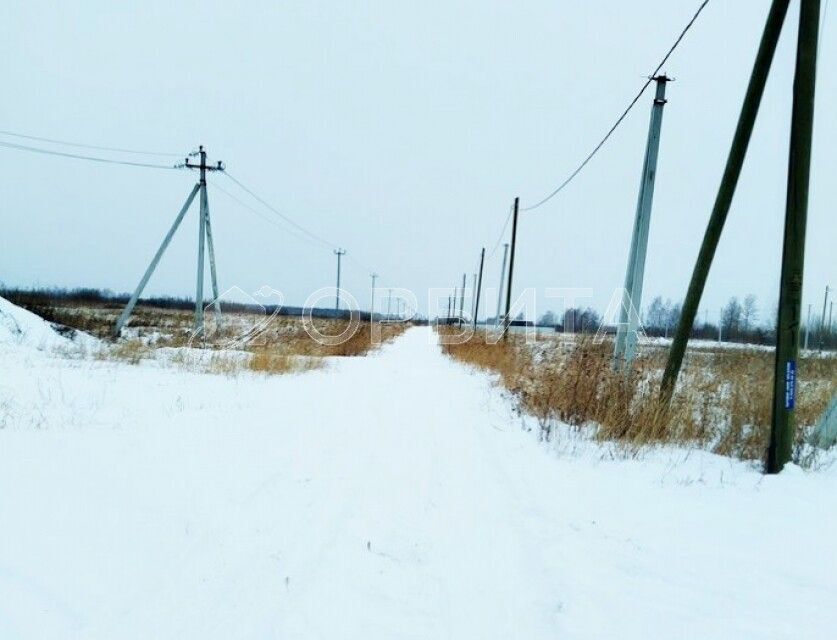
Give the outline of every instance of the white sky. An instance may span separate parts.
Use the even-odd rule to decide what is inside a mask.
[[[347,248],[354,261],[345,261],[344,284],[368,305],[369,266],[381,273],[379,284],[412,288],[423,298],[428,287],[451,286],[476,267],[481,246],[493,246],[514,195],[531,204],[561,182],[604,133],[696,9],[699,0],[473,2],[455,1],[279,2],[151,1],[131,4],[96,1],[65,3],[7,0],[0,23],[0,62],[4,82],[0,129],[88,143],[186,153],[202,142],[239,179],[311,230]],[[0,280],[8,285],[96,286],[121,291],[132,290],[194,182],[195,175],[93,164],[0,149]],[[765,0],[712,0],[665,70],[677,80],[668,87],[646,273],[644,304],[657,294],[677,299],[683,297],[717,188],[769,2]],[[570,187],[542,209],[521,216],[515,287],[590,287],[600,311],[623,281],[651,103],[650,91],[599,155]],[[791,7],[746,164],[704,298],[711,318],[730,295],[757,294],[764,317],[777,301],[798,0]],[[209,192],[221,284],[253,291],[265,283],[283,291],[289,303],[300,304],[313,289],[334,284],[335,258],[329,249],[300,241],[216,192]],[[837,96],[837,25],[833,7],[826,19],[821,48],[805,278],[805,302],[820,307],[825,284],[837,285],[837,179],[835,100]],[[145,293],[195,295],[196,208],[185,222]],[[496,286],[502,249],[486,265],[487,286]],[[221,177],[223,187],[247,198]]]

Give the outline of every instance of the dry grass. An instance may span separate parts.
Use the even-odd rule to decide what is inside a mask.
[[[94,357],[99,360],[117,361],[135,365],[146,359],[150,359],[154,358],[154,350],[145,343],[138,340],[124,340],[111,344],[104,344],[94,352]]]
[[[99,360],[124,363],[134,365],[144,361],[151,361],[195,372],[232,376],[236,376],[244,372],[275,375],[306,372],[322,368],[323,364],[322,359],[288,354],[270,347],[262,347],[254,348],[250,351],[237,351],[201,349],[160,349],[151,347],[139,340],[121,340],[114,344],[104,345],[94,352],[94,357]],[[63,355],[67,357],[79,357],[79,352],[67,352]]]
[[[194,317],[191,310],[153,307],[140,304],[135,309],[123,339],[116,341],[113,348],[103,349],[99,357],[135,363],[151,355],[145,347],[195,347],[212,349],[256,351],[269,348],[276,354],[272,368],[282,369],[277,357],[298,355],[312,357],[349,356],[362,356],[400,335],[409,325],[401,323],[376,324],[375,332],[370,323],[361,321],[354,334],[345,341],[315,340],[309,334],[302,319],[297,316],[269,316],[245,311],[224,312],[220,327],[214,327],[214,316],[210,310],[206,314],[207,330],[205,338],[195,338],[193,332]],[[112,331],[122,307],[114,304],[96,303],[80,305],[63,301],[38,306],[35,311],[48,320],[90,333],[107,341],[112,341]],[[338,336],[349,328],[348,320],[312,319],[313,328],[325,337]],[[253,337],[250,333],[255,326],[261,329]],[[376,331],[380,333],[380,341],[376,342]]]
[[[321,360],[278,353],[269,349],[258,349],[253,352],[247,360],[247,366],[249,370],[254,372],[273,375],[280,374],[296,373],[315,370],[324,367]]]
[[[636,359],[628,373],[614,371],[611,360],[613,344],[608,341],[595,345],[589,337],[568,345],[551,340],[528,346],[520,336],[510,335],[508,341],[490,345],[478,336],[461,345],[447,345],[443,348],[454,358],[499,374],[502,384],[516,395],[523,410],[538,419],[544,437],[549,438],[557,423],[591,428],[599,439],[620,443],[633,453],[644,445],[670,443],[701,447],[721,454],[748,460],[761,460],[767,448],[772,402],[773,354],[765,350],[691,351],[670,405],[659,402],[659,386],[666,353],[661,350],[650,350]],[[824,410],[837,387],[837,358],[802,357],[799,366],[800,381],[796,415],[798,424],[797,460],[801,457],[803,436]]]
[[[146,308],[139,305],[131,322],[129,336],[115,341],[107,340],[94,353],[95,359],[122,362],[135,365],[147,359],[195,371],[227,375],[237,375],[244,371],[273,375],[303,372],[321,368],[325,357],[343,357],[362,356],[399,336],[409,325],[401,323],[381,324],[359,323],[353,333],[349,322],[344,320],[313,319],[313,328],[327,339],[317,340],[312,338],[301,318],[284,316],[271,317],[245,312],[225,313],[220,328],[213,327],[213,315],[208,313],[206,339],[193,338],[193,316],[191,311],[171,309]],[[111,338],[110,332],[120,310],[102,305],[54,308],[49,313],[53,321],[63,321],[71,326],[87,329],[100,336]],[[345,333],[346,341],[328,339]],[[257,326],[263,329],[250,335],[248,331]]]
[[[336,341],[332,344],[327,340],[320,342],[313,339],[303,330],[295,332],[291,335],[283,337],[287,344],[287,348],[293,352],[313,357],[339,357],[362,356],[384,344],[393,340],[404,332],[409,325],[402,323],[387,323],[377,324],[374,329],[370,323],[363,322],[359,325],[353,335],[344,341]],[[316,319],[312,322],[317,331],[326,336],[339,336],[349,329],[349,322],[341,320],[324,320]],[[380,332],[380,342],[374,334],[376,330]]]

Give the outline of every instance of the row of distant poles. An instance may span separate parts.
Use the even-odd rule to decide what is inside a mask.
[[[464,310],[465,298],[465,293],[467,285],[467,273],[463,273],[461,286],[455,285],[453,289],[453,294],[448,299],[446,322],[462,326],[469,315],[474,328],[476,326],[481,298],[485,257],[485,248],[481,248],[478,272],[472,274],[471,293],[471,305],[470,314],[466,314]],[[500,275],[495,321],[499,326],[501,319],[502,304],[504,289],[504,282],[506,275],[506,266],[510,244],[503,243],[504,250]],[[457,299],[459,306],[457,310]]]
[[[797,387],[797,365],[800,337],[803,272],[809,185],[820,11],[820,0],[801,0],[793,91],[790,146],[774,377],[774,394],[770,441],[766,464],[767,473],[778,473],[791,458],[795,429],[794,413]],[[720,185],[684,302],[680,321],[673,339],[661,386],[662,399],[667,402],[671,400],[714,256],[735,192],[790,0],[772,0]],[[656,86],[625,280],[624,292],[614,347],[614,366],[628,371],[635,356],[647,248],[666,87],[671,79],[664,74],[653,77]],[[511,322],[510,311],[519,206],[519,197],[514,200],[509,270],[507,276],[505,313],[500,321],[505,339]],[[825,325],[825,312],[829,290],[827,286],[823,308],[820,335]]]

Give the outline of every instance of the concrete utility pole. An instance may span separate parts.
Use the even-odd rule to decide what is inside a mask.
[[[830,289],[829,286],[826,286],[821,319],[819,334],[818,339],[818,349],[820,352],[823,350],[825,335],[825,320],[826,312],[828,301],[828,297]]]
[[[206,152],[202,146],[199,146],[200,165],[193,165],[186,161],[185,166],[199,169],[201,190],[200,197],[200,209],[198,255],[195,312],[195,331],[202,334],[204,330],[203,295],[204,261],[204,243],[205,239],[209,250],[210,272],[216,321],[217,326],[220,322],[220,305],[215,264],[214,244],[212,239],[208,205],[206,175],[207,170],[217,170],[220,166],[220,162],[215,169],[206,166]]]
[[[509,248],[509,244],[504,242],[504,250],[500,277],[500,281],[498,293],[497,310],[494,324],[499,325],[501,320],[502,299],[503,295],[506,267],[507,256]]]
[[[481,253],[480,263],[475,300],[473,319],[473,325],[476,329],[477,319],[479,311],[479,305],[481,294],[481,287],[482,283],[485,254],[485,249],[483,246]]]
[[[624,290],[614,350],[614,367],[629,367],[635,354],[639,321],[638,314],[640,309],[651,214],[657,168],[663,110],[666,103],[665,94],[666,83],[671,79],[666,76],[662,75],[653,78],[656,82],[656,92],[652,107],[646,150],[635,216],[635,222],[626,273]]]
[[[201,171],[199,181],[193,188],[171,227],[151,261],[138,285],[117,321],[113,334],[118,337],[129,318],[138,300],[171,240],[196,196],[200,194],[199,228],[195,314],[195,333],[203,334],[204,328],[203,297],[204,258],[205,242],[209,252],[210,272],[213,291],[216,322],[220,326],[220,306],[214,248],[210,220],[206,182],[206,172],[224,171],[223,163],[219,161],[214,165],[208,165],[206,161],[207,154],[202,144],[198,151],[191,153],[189,157],[199,156],[200,164],[190,163],[189,158],[180,166]]]
[[[516,237],[518,220],[519,206],[519,197],[515,197],[514,203],[511,246],[508,275],[508,281],[506,291],[506,305],[503,324],[503,340],[507,338],[509,326],[511,322],[510,313],[511,298],[513,286],[513,273],[516,245]]]
[[[337,257],[337,275],[336,294],[335,311],[339,311],[340,301],[340,291],[341,269],[341,260],[342,256],[346,254],[346,250],[338,248],[334,250],[334,253]]]
[[[391,310],[392,292],[392,291],[391,287],[388,291],[387,312],[387,319],[389,319],[390,314]]]
[[[205,215],[206,205],[206,192],[204,167],[200,168],[200,182],[201,186],[200,199],[199,229],[198,248],[196,293],[195,300],[195,332],[202,332],[204,326],[203,299],[204,259],[204,248],[206,233],[206,219]],[[204,153],[201,149],[201,164],[204,165]]]
[[[800,312],[801,308],[813,125],[820,5],[820,0],[801,0],[793,93],[786,208],[775,357],[773,407],[770,442],[767,455],[766,472],[772,474],[779,473],[791,457],[796,428],[794,414],[796,399]]]
[[[721,181],[681,311],[680,321],[671,346],[661,386],[661,395],[666,401],[671,398],[680,370],[686,347],[714,257],[738,182],[771,66],[790,0],[773,0],[771,4],[753,67]]]
[[[374,313],[375,296],[376,286],[376,281],[378,277],[377,273],[370,274],[372,282],[371,296],[370,313],[370,321],[372,321]]]

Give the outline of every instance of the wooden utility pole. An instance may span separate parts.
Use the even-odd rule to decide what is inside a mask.
[[[507,259],[509,247],[509,243],[504,243],[504,250],[500,278],[498,294],[497,307],[495,321],[495,325],[499,325],[501,322],[502,301],[504,286]]]
[[[462,286],[460,294],[460,308],[459,319],[458,323],[461,328],[464,316],[464,299],[465,291],[467,280],[467,274],[463,273],[462,280]]]
[[[474,308],[473,326],[476,328],[478,314],[479,312],[479,306],[481,294],[481,290],[485,253],[485,248],[483,247],[481,251],[480,265],[478,274],[475,303]]]
[[[820,13],[820,0],[801,0],[793,96],[785,221],[774,376],[774,392],[770,442],[768,450],[766,473],[777,474],[791,458],[795,429],[794,411],[796,402],[797,368],[808,200],[816,75],[817,48]]]
[[[772,62],[790,0],[773,0],[769,12],[761,39],[722,178],[684,302],[679,323],[670,351],[661,387],[662,396],[667,400],[671,397],[681,366],[686,347],[714,257],[737,185]]]
[[[477,274],[473,272],[472,277],[472,292],[471,311],[472,319],[475,315],[476,294],[477,288]]]
[[[511,301],[513,280],[513,273],[516,245],[516,237],[518,220],[519,206],[519,197],[515,197],[514,203],[511,246],[509,264],[508,279],[506,291],[506,304],[503,325],[503,340],[507,338],[509,326],[511,321],[509,316],[510,312]]]
[[[825,323],[826,313],[828,302],[828,297],[830,289],[829,286],[826,286],[821,319],[818,340],[818,350],[822,351],[823,349],[826,331],[826,327]]]

